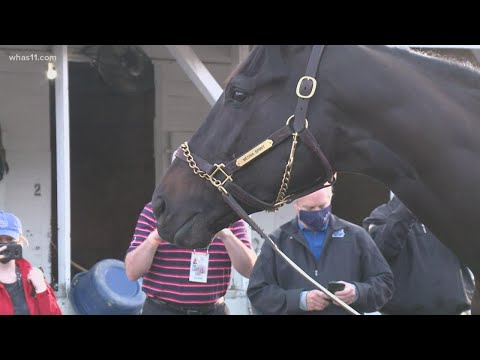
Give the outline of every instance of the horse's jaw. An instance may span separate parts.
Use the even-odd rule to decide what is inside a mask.
[[[161,238],[179,247],[191,249],[204,248],[210,244],[215,234],[210,232],[199,214],[195,214],[176,230],[173,235],[169,235],[162,232],[162,226],[158,226],[158,231]]]

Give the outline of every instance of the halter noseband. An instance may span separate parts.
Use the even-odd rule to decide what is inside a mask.
[[[314,95],[317,87],[316,74],[326,45],[315,45],[312,50],[305,74],[298,82],[296,92],[298,99],[294,115],[287,120],[286,125],[271,135],[252,149],[232,161],[226,165],[222,163],[212,165],[199,156],[192,153],[186,141],[180,146],[182,152],[177,151],[175,156],[186,161],[195,174],[207,180],[223,194],[230,193],[241,202],[259,210],[275,211],[284,205],[315,190],[332,185],[337,181],[331,166],[321,149],[318,143],[308,128],[308,122],[307,118],[309,101]],[[259,156],[280,144],[292,135],[292,144],[289,158],[285,167],[281,185],[275,202],[269,203],[263,201],[244,190],[233,181],[234,173],[254,160]],[[287,195],[293,166],[298,138],[312,151],[321,162],[325,170],[325,177],[316,180],[315,185],[298,193]]]

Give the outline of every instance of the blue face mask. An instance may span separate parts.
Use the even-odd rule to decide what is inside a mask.
[[[317,232],[323,230],[328,222],[329,216],[331,212],[332,207],[331,205],[324,209],[312,211],[300,210],[299,215],[299,219],[305,224],[312,230]]]

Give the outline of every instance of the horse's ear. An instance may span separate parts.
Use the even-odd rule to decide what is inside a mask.
[[[287,58],[284,55],[282,51],[282,47],[285,45],[267,45],[266,47],[265,45],[266,55],[265,57],[268,64],[273,67],[278,67],[282,68],[286,65],[287,61],[286,62]]]
[[[281,51],[281,45],[266,45],[264,48],[265,51],[264,56],[263,66],[263,71],[256,76],[256,86],[260,86],[265,83],[272,81],[274,79],[278,79],[286,76],[287,72],[287,65],[288,61],[282,56]]]
[[[281,49],[282,45],[266,45],[265,47],[265,51],[268,59],[269,58],[278,58],[278,57],[283,55],[281,51]]]
[[[291,55],[299,52],[305,48],[305,45],[266,45],[265,47],[269,58],[280,58],[284,60],[288,59]]]
[[[306,46],[307,45],[280,45],[280,50],[282,57],[287,58],[289,57],[289,55],[298,53],[304,50]]]

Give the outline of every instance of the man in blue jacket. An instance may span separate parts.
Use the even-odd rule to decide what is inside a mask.
[[[327,288],[329,282],[337,282],[343,284],[343,290],[334,292],[336,296],[359,312],[368,313],[378,311],[391,298],[393,291],[393,275],[386,261],[367,232],[361,227],[339,218],[331,213],[332,187],[327,187],[294,201],[297,217],[283,225],[272,234],[271,238],[284,253],[320,284]],[[293,269],[271,249],[270,244],[264,242],[259,256],[250,276],[247,294],[256,312],[260,314],[349,314],[346,310],[331,302],[330,298]]]

